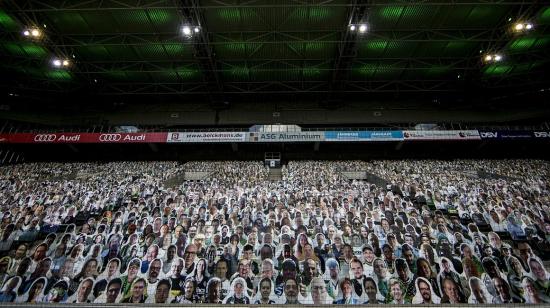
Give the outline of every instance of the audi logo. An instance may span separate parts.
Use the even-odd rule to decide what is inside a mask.
[[[58,137],[54,134],[37,134],[39,135],[35,135],[34,140],[36,142],[52,142],[56,140],[57,138]]]
[[[101,134],[99,137],[99,141],[102,142],[116,142],[121,140],[122,139],[122,135],[120,134]]]

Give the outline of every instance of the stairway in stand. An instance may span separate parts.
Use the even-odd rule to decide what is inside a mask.
[[[281,168],[270,168],[268,179],[271,181],[278,181],[282,180],[282,175]]]

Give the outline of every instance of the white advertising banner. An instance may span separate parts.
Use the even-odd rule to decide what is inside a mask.
[[[180,142],[189,143],[206,143],[229,142],[246,142],[246,132],[169,132],[167,138],[167,143],[176,143]]]
[[[461,140],[481,140],[478,130],[429,130],[423,131],[407,130],[403,132],[403,136],[404,140],[454,140],[452,141]]]
[[[262,132],[254,132],[248,134],[248,142],[316,142],[325,140],[325,132],[318,132],[312,131],[310,132],[268,132],[270,133]]]

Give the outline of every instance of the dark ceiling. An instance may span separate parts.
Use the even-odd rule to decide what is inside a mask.
[[[466,100],[489,100],[501,97],[522,97],[550,88],[550,76],[544,73],[550,68],[550,6],[537,1],[419,1],[267,0],[253,1],[207,0],[171,1],[167,0],[41,1],[7,0],[0,3],[0,46],[3,96],[12,95],[29,102],[44,103],[85,101],[90,103],[146,101],[152,103],[175,102],[193,102],[217,104],[240,101],[302,100],[330,105],[348,100],[363,101],[390,99],[422,99],[432,102],[440,99],[454,103]],[[40,40],[30,40],[21,33],[29,26],[39,27],[45,33]],[[73,62],[68,70],[54,69],[51,63],[53,57],[68,58]],[[533,30],[519,33],[511,30],[517,21],[533,23]],[[499,63],[484,63],[483,58],[486,53],[500,53],[503,58]],[[189,38],[182,34],[183,25],[199,26],[201,31]],[[365,35],[349,30],[350,23],[369,25]]]

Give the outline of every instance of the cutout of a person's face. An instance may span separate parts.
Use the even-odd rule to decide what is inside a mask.
[[[87,299],[92,289],[93,283],[92,281],[88,279],[83,282],[79,290],[78,291],[78,301],[81,302],[85,302]]]
[[[261,284],[260,285],[260,291],[262,299],[268,299],[271,292],[271,282],[267,280],[262,280]]]
[[[239,282],[240,283],[236,283],[234,287],[234,294],[239,297],[242,297],[243,295],[244,288],[243,284]]]
[[[390,288],[390,292],[395,301],[401,301],[402,299],[403,291],[402,293],[401,287],[399,283],[395,283],[397,284],[393,284]]]
[[[455,283],[450,280],[446,279],[445,281],[444,279],[443,287],[445,295],[450,299],[452,303],[456,303],[459,302],[459,292],[458,288]]]
[[[112,283],[108,288],[106,294],[106,303],[115,303],[116,299],[117,298],[119,294],[121,289],[121,285],[118,283]]]
[[[342,287],[343,297],[346,298],[350,298],[352,294],[352,287],[348,280],[341,285],[343,286]]]
[[[367,295],[370,303],[376,303],[376,297],[377,291],[376,286],[372,281],[368,280],[366,280],[364,284],[364,288]]]
[[[138,264],[131,264],[128,269],[128,277],[130,278],[132,278],[136,277],[138,272],[139,268]]]
[[[325,284],[324,283],[321,279],[314,279],[311,284],[311,293],[313,301],[315,305],[325,304],[326,300],[327,293]]]
[[[134,285],[132,289],[132,295],[134,298],[138,298],[143,296],[145,287],[145,283],[141,280],[134,284]]]
[[[429,303],[431,300],[431,293],[430,286],[425,282],[421,280],[420,282],[419,280],[418,287],[419,291],[425,303]]]
[[[118,262],[116,261],[112,261],[110,262],[109,263],[108,272],[108,276],[111,277],[115,274],[118,268]]]
[[[220,300],[221,291],[221,285],[222,284],[218,283],[213,287],[210,287],[209,292],[209,302],[212,303],[218,303],[216,302]]]
[[[385,278],[387,273],[387,268],[383,260],[376,260],[373,265],[373,268],[376,275],[380,278]]]
[[[35,282],[32,288],[29,292],[29,299],[35,299],[42,291],[44,287],[44,284],[42,280]]]

